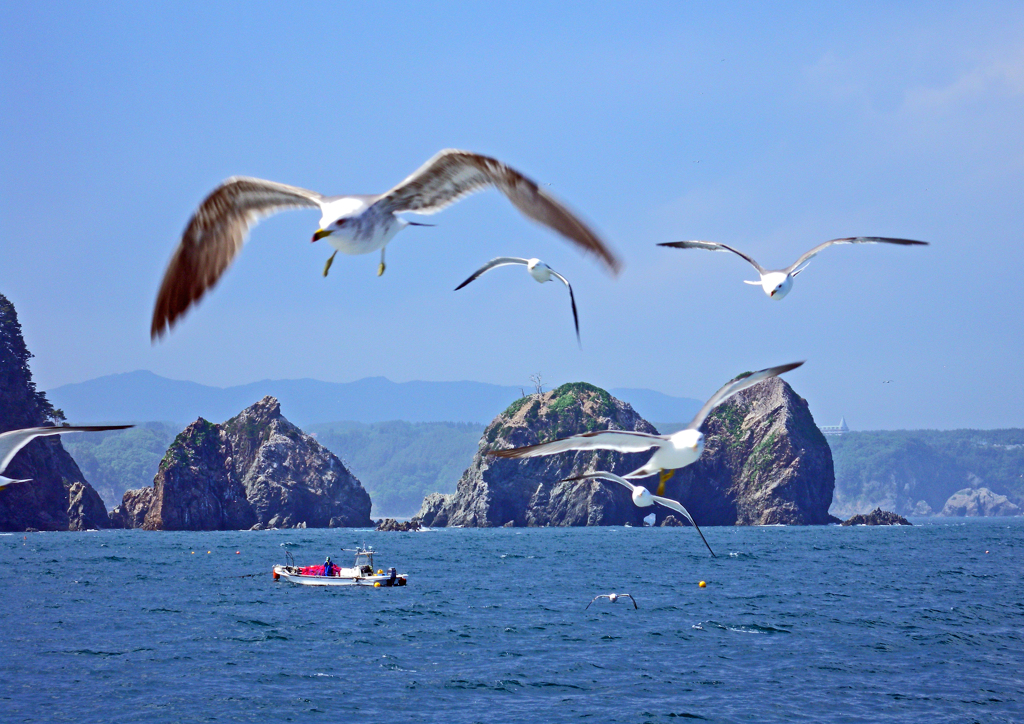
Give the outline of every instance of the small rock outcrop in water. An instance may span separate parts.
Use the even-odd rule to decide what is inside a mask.
[[[626,488],[610,482],[558,482],[566,478],[591,470],[606,470],[623,475],[642,465],[646,454],[622,454],[609,451],[579,452],[517,460],[490,457],[485,454],[488,450],[526,446],[593,430],[616,429],[656,433],[656,429],[629,406],[593,385],[573,382],[546,393],[530,395],[515,402],[487,426],[472,462],[458,483],[456,492],[450,495],[434,494],[426,497],[416,519],[427,526],[501,527],[512,523],[513,527],[536,526],[639,525],[650,511],[635,507]]]
[[[665,496],[681,501],[699,525],[791,525],[826,524],[840,521],[828,513],[835,485],[831,449],[815,423],[805,400],[795,393],[786,381],[776,377],[765,380],[731,397],[710,414],[701,429],[706,437],[704,453],[696,463],[680,470],[667,482]],[[656,505],[654,510],[658,523],[672,512]]]
[[[976,516],[1013,516],[1021,514],[1021,508],[1012,502],[1004,495],[997,494],[986,487],[966,488],[958,491],[948,498],[939,515],[951,517]]]
[[[152,488],[127,491],[120,506],[111,513],[111,521],[126,527],[140,527],[150,530],[231,530],[256,528],[317,527],[370,527],[370,498],[357,479],[347,470],[338,458],[281,416],[279,402],[267,396],[220,426],[200,418],[179,434],[161,462]]]
[[[400,522],[392,518],[386,518],[377,523],[375,530],[387,532],[399,532],[418,531],[421,527],[419,523],[415,520]]]
[[[868,514],[857,514],[840,524],[844,526],[869,525],[912,525],[907,519],[893,512],[880,510],[882,509],[878,508]]]
[[[32,479],[27,483],[14,484],[0,491],[0,531],[48,530],[79,530],[108,527],[106,509],[100,497],[85,479],[77,465],[63,447],[58,436],[48,436],[35,439],[17,453],[5,472],[6,476],[15,479]],[[28,364],[31,354],[25,345],[14,305],[0,293],[0,432],[23,428],[52,425],[57,413],[42,392],[36,390]]]

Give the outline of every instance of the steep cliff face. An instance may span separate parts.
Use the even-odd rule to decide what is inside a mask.
[[[614,429],[656,433],[655,428],[636,413],[630,406],[597,387],[584,383],[572,383],[542,394],[521,398],[493,420],[484,432],[472,463],[458,483],[456,493],[449,495],[432,494],[426,498],[417,517],[424,526],[496,527],[512,523],[516,526],[564,526],[640,524],[649,511],[637,508],[632,502],[628,491],[613,482],[558,482],[565,478],[598,468],[624,475],[643,464],[645,454],[621,454],[608,451],[580,452],[518,460],[508,460],[486,456],[485,451],[530,445],[593,430]]]
[[[30,483],[14,484],[0,491],[0,531],[19,531],[31,528],[42,530],[81,530],[108,526],[106,510],[99,496],[86,480],[70,455],[64,450],[58,437],[36,438],[18,453],[7,469],[6,476],[16,479],[31,479]],[[14,306],[5,296],[0,295],[0,432],[16,429],[53,424],[54,410],[43,393],[36,390],[28,365],[31,354],[26,348]]]
[[[127,527],[141,527],[151,530],[225,530],[257,527],[370,527],[370,498],[357,479],[346,469],[339,459],[281,416],[278,400],[267,396],[220,426],[200,418],[179,434],[161,462],[152,489],[129,491],[111,517]]]
[[[696,463],[677,472],[666,486],[666,496],[680,501],[700,525],[824,524],[839,521],[828,514],[834,489],[834,471],[830,448],[814,422],[806,403],[782,378],[771,378],[738,393],[713,411],[702,428],[706,438],[705,452]],[[659,522],[670,513],[659,506],[656,514]]]
[[[484,455],[487,450],[526,446],[583,432],[608,428],[655,432],[631,407],[593,386],[579,383],[519,400],[492,422],[481,439],[479,450],[453,495],[432,494],[425,499],[418,516],[424,525],[501,526],[511,521],[516,525],[593,525],[638,524],[646,514],[656,513],[656,524],[674,524],[671,511],[660,506],[644,509],[634,506],[626,489],[612,483],[558,483],[564,478],[597,468],[623,474],[639,467],[651,453],[623,455],[608,451],[571,453],[518,460],[497,459]],[[743,391],[718,408],[705,422],[706,448],[699,462],[678,471],[666,486],[666,497],[680,499],[700,525],[811,524],[839,522],[827,514],[835,484],[830,448],[813,421],[807,405],[785,382],[775,377]],[[643,482],[651,489],[658,481],[653,477]]]

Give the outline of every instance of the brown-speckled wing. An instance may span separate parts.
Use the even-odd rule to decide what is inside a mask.
[[[250,228],[262,217],[287,208],[319,207],[322,196],[314,191],[254,178],[234,177],[225,181],[206,198],[193,215],[167,268],[156,301],[151,328],[151,339],[162,336],[190,306],[200,299],[218,280],[240,250]]]
[[[581,220],[538,186],[535,182],[496,159],[465,151],[447,149],[437,154],[411,175],[385,194],[378,203],[393,212],[436,213],[465,196],[490,186],[496,187],[526,216],[564,236],[587,252],[595,254],[615,273],[620,269],[621,263],[596,234]]]

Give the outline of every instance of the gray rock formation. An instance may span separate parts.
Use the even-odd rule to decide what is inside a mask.
[[[676,472],[666,485],[666,496],[680,501],[700,525],[801,525],[840,522],[828,513],[834,489],[834,473],[831,451],[823,435],[815,424],[806,402],[782,378],[771,378],[738,393],[714,410],[701,428],[706,437],[705,451],[697,462]],[[671,511],[655,505],[656,520],[659,524]]]
[[[419,523],[415,520],[400,522],[393,518],[387,518],[379,521],[376,526],[375,531],[394,532],[402,532],[419,531],[421,527]]]
[[[458,483],[456,493],[449,495],[431,494],[424,501],[417,518],[425,526],[499,527],[511,523],[516,527],[555,525],[564,526],[641,524],[644,516],[651,512],[635,507],[627,490],[611,482],[558,482],[563,479],[590,470],[601,469],[623,474],[641,466],[645,454],[621,454],[608,451],[577,452],[522,460],[509,460],[485,456],[487,450],[525,446],[592,430],[617,429],[656,433],[652,425],[643,419],[627,404],[612,397],[605,391],[585,383],[571,383],[546,393],[520,398],[494,419],[484,432],[472,463]]]
[[[140,527],[150,530],[225,530],[296,527],[370,527],[370,498],[357,479],[350,473],[336,456],[282,417],[277,399],[266,397],[223,424],[216,425],[200,418],[179,434],[161,461],[153,487],[126,492],[121,505],[111,513],[111,520],[127,527]]]
[[[17,454],[7,469],[6,476],[16,479],[32,479],[27,483],[12,485],[0,491],[0,531],[46,530],[79,530],[108,527],[106,510],[100,497],[85,479],[75,462],[62,446],[58,436],[47,436],[33,440]],[[0,432],[30,427],[50,425],[62,415],[51,406],[44,393],[36,390],[28,365],[31,354],[26,348],[14,305],[0,293]]]
[[[654,511],[658,526],[673,514],[667,508],[639,509],[632,503],[627,490],[610,482],[558,483],[562,479],[594,468],[622,474],[641,466],[650,453],[622,455],[608,451],[580,452],[518,460],[493,459],[484,454],[487,450],[525,446],[591,430],[610,428],[654,432],[654,428],[625,404],[592,385],[576,382],[542,395],[532,395],[514,403],[487,427],[478,451],[453,495],[432,494],[425,499],[417,517],[426,525],[499,526],[511,522],[516,526],[641,524],[644,517]],[[705,423],[706,449],[700,461],[679,471],[667,482],[666,497],[680,499],[700,525],[821,524],[840,521],[827,514],[835,485],[830,449],[803,400],[782,380],[775,377],[743,391],[715,410]]]
[[[844,526],[873,525],[904,525],[908,526],[912,525],[907,519],[893,512],[880,510],[882,508],[877,508],[869,514],[857,514],[840,524]]]
[[[948,498],[939,515],[951,517],[978,516],[1014,516],[1022,514],[1021,508],[1013,503],[1004,495],[997,494],[985,487],[961,489]]]

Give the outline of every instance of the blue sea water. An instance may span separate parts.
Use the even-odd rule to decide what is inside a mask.
[[[377,533],[366,530],[151,533],[137,531],[1,535],[3,653],[0,657],[0,720],[5,722],[384,721],[417,722],[581,721],[666,722],[689,718],[713,722],[1024,722],[1024,519],[945,521],[927,518],[914,527],[757,527],[704,529],[719,558],[711,559],[694,531],[685,528],[461,529],[413,533]],[[410,575],[410,586],[390,589],[318,589],[273,582],[269,571],[290,549],[299,563],[320,563],[327,554],[347,565],[350,554],[339,551],[366,542],[378,548],[377,567],[394,565]],[[598,601],[584,611],[594,594],[629,591],[639,603]]]

